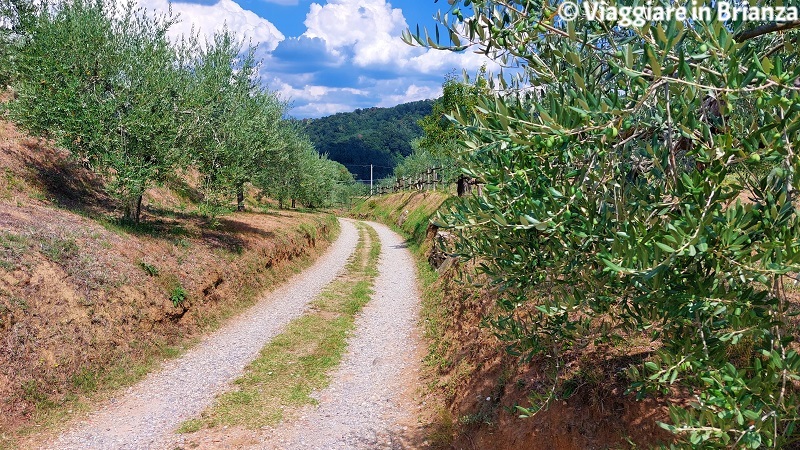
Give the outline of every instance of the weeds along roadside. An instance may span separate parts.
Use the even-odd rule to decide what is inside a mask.
[[[292,416],[304,405],[317,403],[310,394],[326,387],[330,381],[329,373],[338,365],[347,349],[347,340],[355,326],[356,314],[370,301],[381,247],[377,232],[371,227],[358,221],[359,242],[343,273],[335,280],[312,302],[310,310],[287,325],[286,329],[263,348],[258,357],[245,368],[245,373],[234,382],[234,389],[219,396],[215,403],[197,417],[184,422],[177,430],[182,433],[192,433],[203,429],[224,426],[237,426],[252,430],[274,425]]]

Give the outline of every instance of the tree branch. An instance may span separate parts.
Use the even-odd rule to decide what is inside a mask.
[[[750,39],[766,34],[780,31],[784,31],[800,27],[800,21],[792,21],[788,22],[784,22],[778,23],[774,21],[752,29],[743,31],[735,35],[734,38],[737,42],[743,42]]]

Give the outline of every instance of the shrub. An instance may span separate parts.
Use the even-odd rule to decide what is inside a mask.
[[[171,288],[169,295],[170,295],[170,299],[174,307],[177,307],[185,301],[188,295],[187,291],[179,284]]]

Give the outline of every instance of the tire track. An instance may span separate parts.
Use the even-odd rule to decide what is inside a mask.
[[[382,251],[378,266],[379,274],[374,283],[374,294],[356,322],[356,331],[348,342],[348,352],[338,369],[332,375],[331,385],[319,394],[319,404],[285,429],[278,429],[262,444],[253,448],[299,449],[397,449],[411,447],[406,436],[417,420],[417,406],[413,399],[420,368],[419,352],[421,345],[417,328],[420,298],[416,280],[416,268],[414,260],[401,237],[383,225],[368,222],[377,232],[380,238]]]

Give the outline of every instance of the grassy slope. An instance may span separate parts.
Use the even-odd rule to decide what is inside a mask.
[[[527,419],[520,419],[516,406],[529,407],[529,395],[538,396],[537,401],[546,398],[553,387],[549,374],[554,369],[551,361],[535,359],[526,365],[505,353],[503,346],[483,320],[494,313],[498,293],[487,287],[478,288],[463,283],[454,268],[438,274],[427,262],[433,244],[434,229],[429,230],[429,219],[448,197],[437,193],[403,193],[372,198],[356,205],[351,213],[356,217],[381,221],[408,236],[416,255],[423,288],[423,319],[429,350],[426,360],[427,383],[434,407],[429,431],[431,443],[443,448],[546,449],[624,448],[646,445],[669,436],[654,423],[665,418],[664,405],[651,400],[637,402],[624,394],[624,385],[615,380],[617,370],[625,365],[630,355],[647,351],[645,343],[629,342],[617,350],[618,360],[598,360],[590,349],[572,354],[564,362],[573,376],[567,385],[556,386],[555,398],[550,407]],[[470,266],[460,266],[462,270],[470,271]]]
[[[69,160],[67,153],[21,133],[11,124],[0,120],[0,448],[16,446],[29,435],[88,408],[90,401],[136,381],[166,358],[174,357],[199,337],[254,302],[259,293],[305,267],[326,248],[338,231],[338,221],[331,215],[290,212],[237,213],[210,220],[198,214],[197,195],[190,184],[176,181],[171,187],[152,190],[146,198],[145,223],[134,227],[117,224],[117,205],[101,192],[99,178]]]

